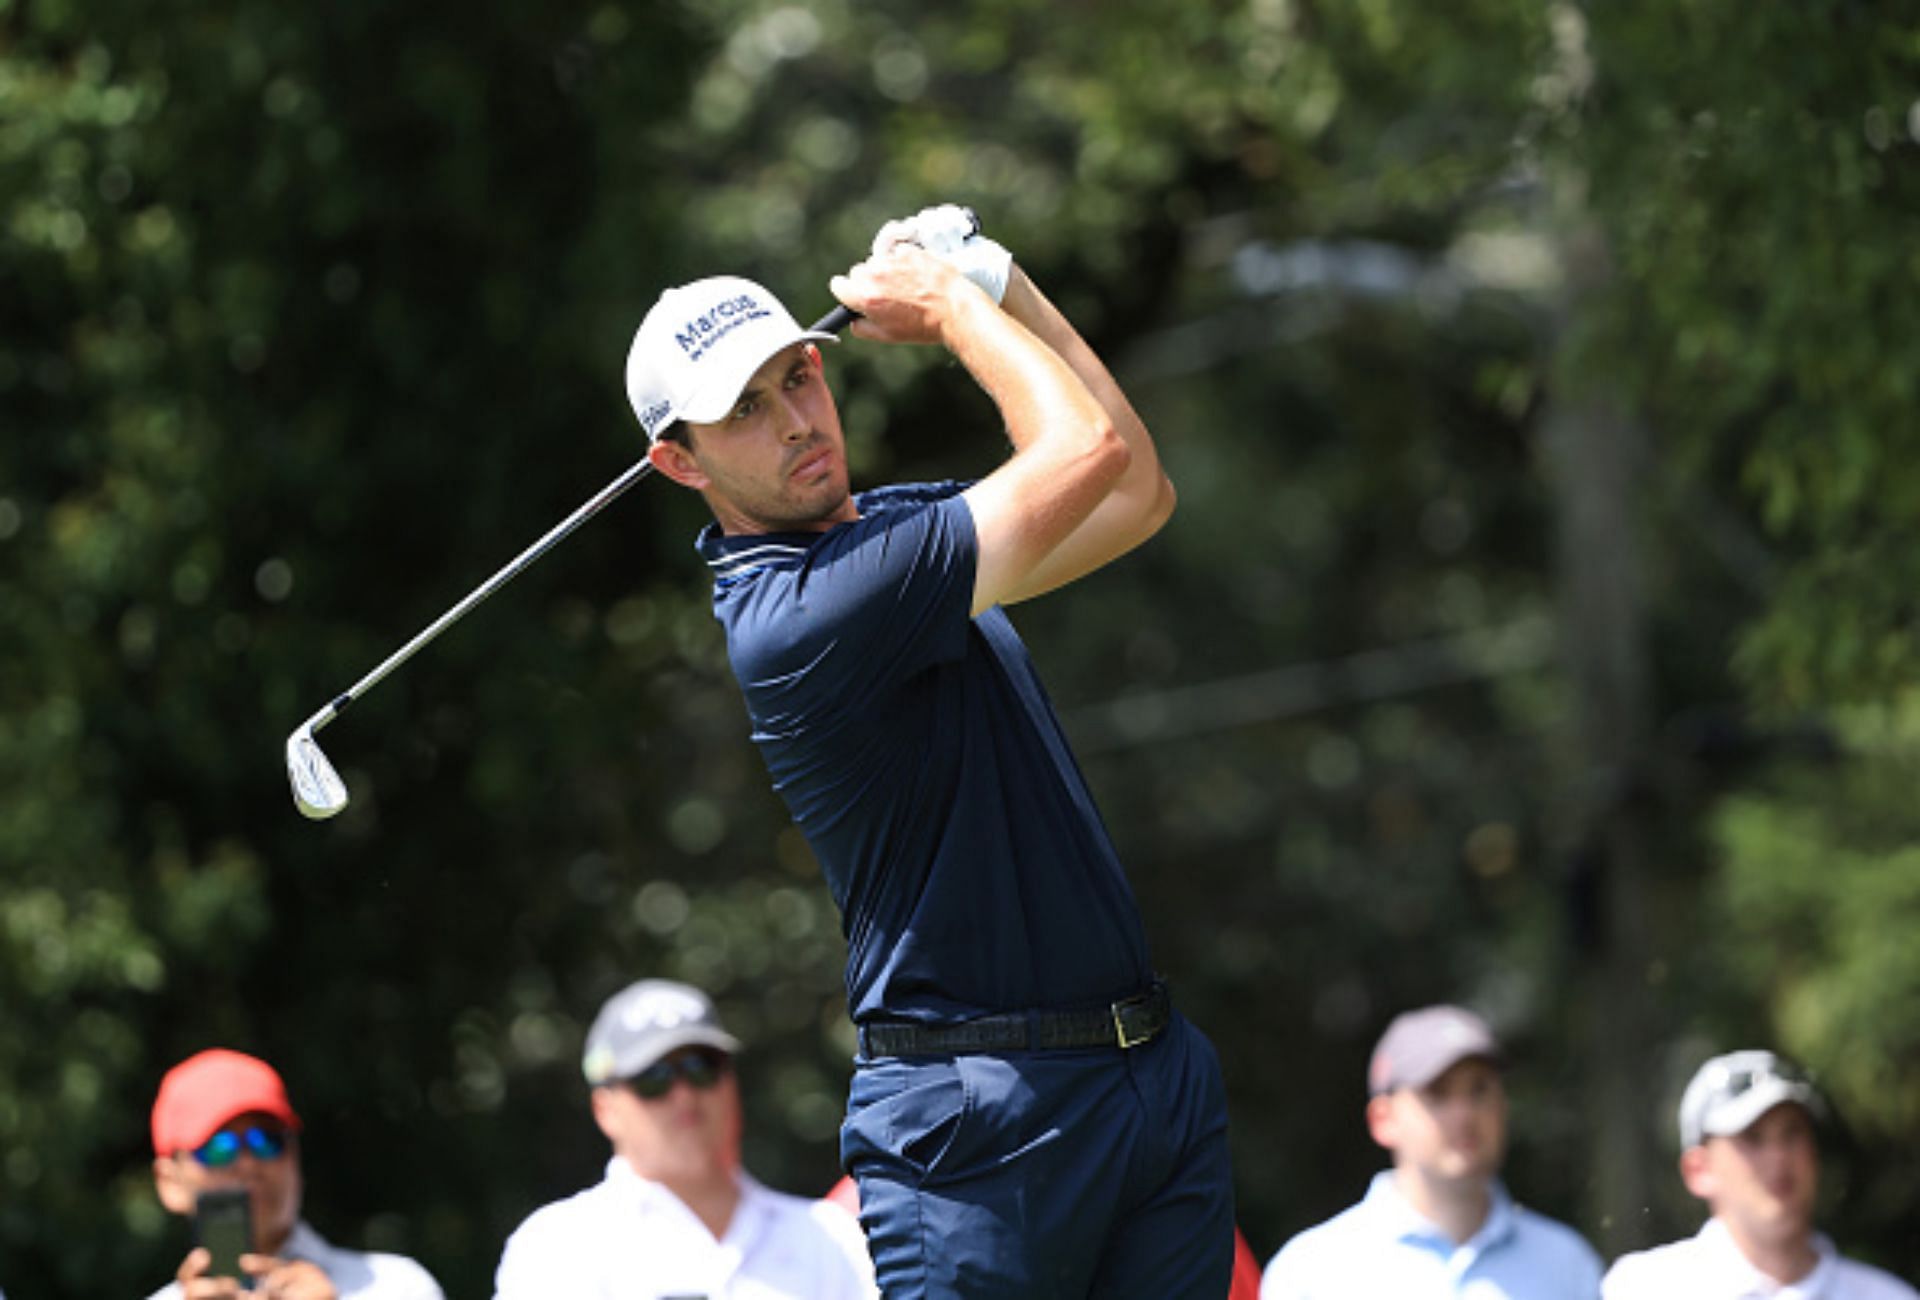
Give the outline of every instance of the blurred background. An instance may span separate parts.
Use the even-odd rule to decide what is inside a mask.
[[[659,481],[631,493],[381,686],[323,736],[355,799],[338,821],[308,824],[292,808],[280,752],[286,734],[631,463],[643,448],[619,380],[630,332],[662,286],[723,269],[763,279],[809,320],[882,221],[937,201],[966,202],[1109,358],[1157,434],[1183,506],[1156,543],[1064,595],[1017,609],[1145,906],[1157,961],[1227,1063],[1242,1228],[1258,1255],[1357,1198],[1382,1159],[1362,1127],[1364,1058],[1393,1012],[1440,999],[1475,1005],[1513,1044],[1515,1196],[1579,1226],[1608,1257],[1698,1227],[1673,1167],[1677,1090],[1710,1051],[1769,1044],[1807,1060],[1838,1103],[1824,1218],[1845,1250],[1915,1276],[1920,1185],[1920,836],[1914,627],[1919,586],[1920,22],[1900,6],[1253,0],[535,3],[0,0],[0,1282],[13,1297],[143,1294],[172,1275],[188,1236],[154,1201],[145,1124],[160,1073],[213,1043],[262,1053],[282,1068],[307,1121],[308,1218],[335,1240],[414,1254],[457,1296],[485,1296],[504,1235],[535,1205],[596,1181],[605,1155],[576,1066],[585,1022],[628,979],[660,973],[706,986],[745,1040],[750,1168],[778,1188],[826,1190],[850,1059],[837,916],[751,745],[692,544],[701,503]],[[983,473],[1001,452],[988,403],[951,362],[852,342],[829,351],[860,482]]]

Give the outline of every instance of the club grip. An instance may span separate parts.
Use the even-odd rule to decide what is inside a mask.
[[[844,305],[837,305],[810,328],[814,330],[838,334],[844,330],[859,314]]]

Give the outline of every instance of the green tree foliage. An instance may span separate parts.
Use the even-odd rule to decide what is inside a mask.
[[[1672,449],[1676,470],[1734,479],[1751,501],[1781,562],[1765,610],[1743,637],[1742,666],[1758,701],[1778,711],[1879,698],[1913,671],[1913,614],[1898,593],[1913,587],[1915,554],[1908,542],[1916,493],[1915,377],[1899,345],[1916,331],[1914,226],[1920,123],[1913,96],[1920,32],[1913,19],[1841,2],[1752,10],[1715,3],[1594,11],[1591,45],[1598,74],[1589,111],[1570,125],[1569,148],[1590,171],[1590,203],[1606,218],[1620,286],[1595,328],[1595,367],[1628,382]]]
[[[1759,994],[1783,1044],[1803,1060],[1821,1063],[1823,1083],[1837,1104],[1848,1157],[1835,1199],[1847,1206],[1858,1231],[1895,1264],[1903,1262],[1910,1239],[1911,1208],[1920,1186],[1904,1152],[1920,1116],[1905,1081],[1920,1058],[1920,1021],[1914,1010],[1920,974],[1904,936],[1920,912],[1920,864],[1915,863],[1915,826],[1909,793],[1914,773],[1912,709],[1908,706],[1852,713],[1839,730],[1855,760],[1844,764],[1795,764],[1720,806],[1712,824],[1723,866],[1709,894],[1707,915],[1726,937],[1723,969],[1708,974]]]
[[[0,1006],[0,1282],[13,1294],[140,1293],[171,1273],[186,1239],[152,1201],[144,1118],[160,1071],[211,1042],[261,1051],[285,1068],[308,1123],[309,1210],[323,1232],[417,1254],[459,1295],[484,1293],[501,1239],[532,1206],[595,1179],[602,1156],[574,1067],[584,1020],[627,978],[662,972],[705,984],[748,1042],[749,1165],[778,1186],[826,1188],[848,1059],[836,917],[751,748],[689,543],[702,511],[663,483],[637,489],[322,733],[354,796],[337,822],[307,825],[291,809],[278,759],[285,734],[626,466],[641,448],[617,380],[630,330],[662,284],[724,269],[757,276],[810,316],[883,219],[934,201],[969,202],[1107,353],[1159,433],[1184,504],[1162,539],[1074,592],[1016,611],[1074,732],[1184,1007],[1218,1040],[1230,1075],[1243,1226],[1259,1252],[1354,1197],[1377,1162],[1358,1117],[1365,1052],[1389,1013],[1420,1001],[1474,999],[1515,1031],[1519,1195],[1567,1218],[1584,1212],[1582,1035],[1567,998],[1592,939],[1577,833],[1624,798],[1660,801],[1656,990],[1673,1060],[1649,1064],[1648,1125],[1665,1128],[1661,1079],[1726,1037],[1775,1035],[1817,1061],[1870,1038],[1835,1084],[1877,1140],[1911,1140],[1915,1122],[1873,1089],[1908,1057],[1900,823],[1881,776],[1836,775],[1860,819],[1790,781],[1710,759],[1734,644],[1761,706],[1871,697],[1904,666],[1905,372],[1887,351],[1909,326],[1912,31],[1841,2],[1765,14],[1715,2],[1652,12],[1469,3],[844,4],[280,6],[225,0],[186,7],[0,0]],[[1534,449],[1542,410],[1571,373],[1619,395],[1654,431],[1647,519],[1663,749],[1601,793],[1581,787],[1557,758],[1572,704],[1553,665],[1551,520]],[[998,453],[985,402],[937,357],[843,343],[830,356],[860,478],[980,473]],[[1611,253],[1612,276],[1563,323],[1553,209],[1569,197]],[[1863,1163],[1851,1218],[1899,1264],[1897,1173]]]
[[[1590,380],[1630,394],[1658,446],[1658,511],[1672,590],[1696,590],[1716,568],[1732,642],[1709,641],[1693,621],[1667,629],[1668,690],[1702,684],[1699,667],[1731,662],[1752,717],[1770,720],[1774,739],[1823,732],[1824,763],[1788,758],[1739,773],[1698,854],[1711,870],[1669,870],[1657,962],[1666,979],[1657,1000],[1676,1049],[1670,1077],[1728,1038],[1774,1040],[1826,1069],[1844,1118],[1862,1141],[1843,1183],[1852,1230],[1911,1275],[1912,1175],[1888,1155],[1911,1142],[1911,1120],[1884,1081],[1912,1058],[1912,1022],[1901,997],[1919,973],[1900,938],[1919,918],[1906,851],[1916,829],[1897,794],[1911,747],[1904,697],[1913,662],[1910,546],[1914,377],[1902,343],[1914,330],[1912,231],[1920,124],[1913,98],[1917,29],[1911,16],[1841,3],[1749,11],[1718,4],[1582,10],[1590,91],[1554,124],[1557,155],[1585,179],[1584,200],[1605,231],[1613,272],[1570,353]]]

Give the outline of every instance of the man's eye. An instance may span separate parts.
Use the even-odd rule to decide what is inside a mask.
[[[747,398],[738,403],[730,415],[733,420],[740,420],[748,418],[759,408],[759,398]]]
[[[808,383],[811,377],[809,369],[805,367],[798,367],[789,374],[786,386],[790,389],[796,389]]]

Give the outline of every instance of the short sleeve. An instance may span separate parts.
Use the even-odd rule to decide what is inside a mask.
[[[1308,1300],[1311,1293],[1305,1276],[1304,1259],[1307,1248],[1297,1236],[1282,1248],[1269,1262],[1262,1274],[1258,1300]]]
[[[1643,1270],[1643,1257],[1637,1254],[1630,1254],[1617,1259],[1601,1278],[1600,1293],[1602,1300],[1633,1300],[1633,1297],[1645,1294],[1645,1289],[1638,1285],[1640,1274]]]
[[[751,583],[739,594],[744,603],[728,622],[730,656],[762,736],[787,734],[834,710],[882,698],[894,687],[935,664],[957,660],[964,654],[970,623],[977,546],[970,511],[963,498],[952,496],[929,502],[894,507],[836,530],[811,549],[798,568]]]
[[[878,1300],[873,1267],[865,1238],[856,1218],[837,1205],[818,1203],[807,1208],[807,1222],[826,1238],[828,1252],[834,1257],[829,1267],[830,1278],[824,1280],[822,1300]]]
[[[580,1256],[577,1244],[565,1230],[568,1216],[553,1204],[536,1211],[506,1241],[496,1270],[494,1300],[537,1300],[563,1292],[576,1282],[572,1265]]]
[[[375,1266],[376,1284],[368,1290],[368,1300],[444,1300],[444,1294],[434,1277],[417,1261],[403,1256],[385,1254],[371,1256]]]

